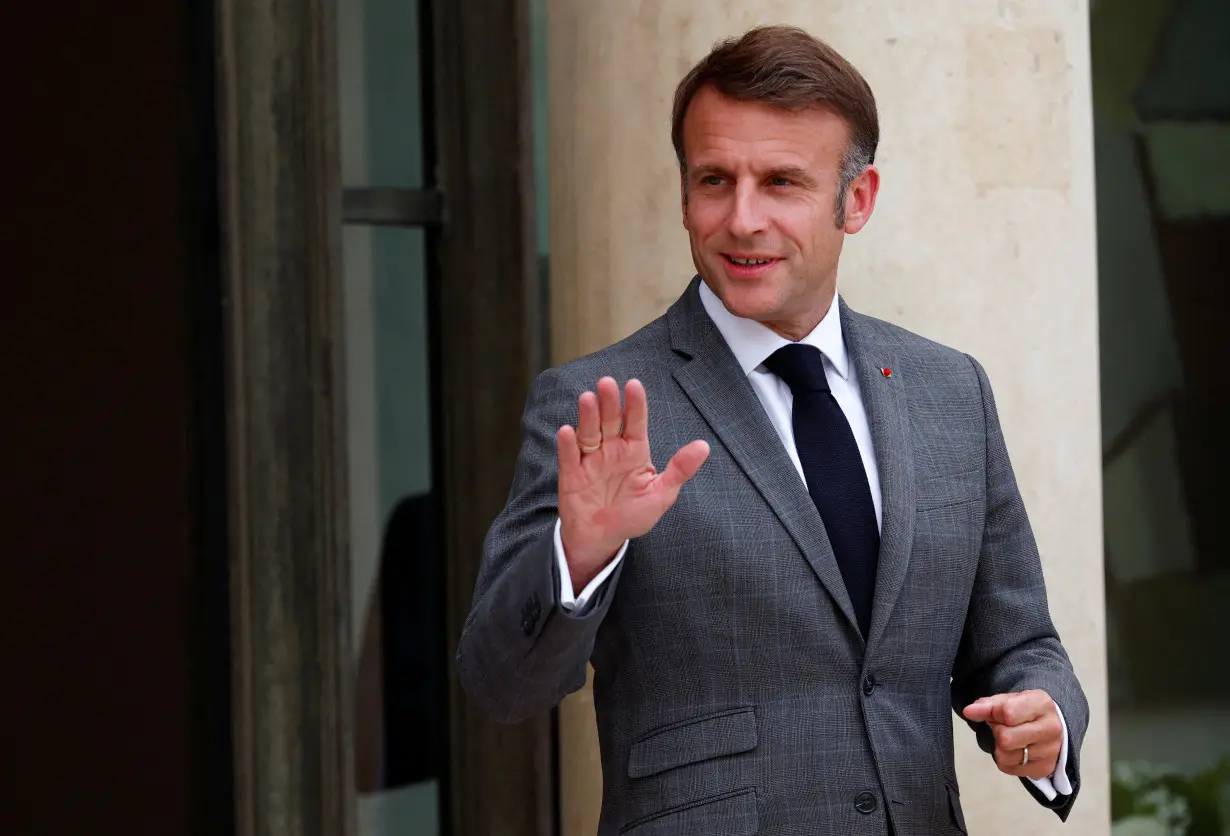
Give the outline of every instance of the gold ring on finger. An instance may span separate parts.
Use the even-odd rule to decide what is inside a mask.
[[[596,452],[602,447],[601,442],[595,445],[588,445],[578,442],[580,450],[584,454],[591,454]]]

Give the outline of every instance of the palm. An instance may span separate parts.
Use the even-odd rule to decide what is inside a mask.
[[[579,398],[577,429],[565,425],[557,435],[559,511],[566,555],[575,579],[594,575],[624,541],[647,533],[675,501],[683,484],[694,475],[709,453],[705,441],[694,441],[677,452],[663,473],[657,473],[652,463],[647,428],[647,403],[644,388],[637,380],[630,381],[625,390],[626,405],[621,407],[618,385],[609,377],[598,381],[598,393],[586,392]]]
[[[580,466],[560,475],[560,506],[567,505],[570,512],[593,522],[606,535],[603,539],[627,539],[645,534],[665,512],[674,499],[667,491],[652,464],[648,441],[628,440],[621,437],[604,442],[597,452],[582,457]]]

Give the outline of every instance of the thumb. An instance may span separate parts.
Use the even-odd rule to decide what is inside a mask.
[[[709,445],[704,440],[696,440],[683,447],[672,457],[666,469],[659,478],[664,488],[672,491],[676,491],[697,472],[708,456],[710,451]]]
[[[1003,708],[1009,695],[1001,694],[981,698],[967,706],[962,713],[965,718],[973,722],[990,722],[1003,723]]]

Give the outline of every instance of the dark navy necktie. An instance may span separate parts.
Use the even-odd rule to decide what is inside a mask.
[[[868,637],[878,561],[879,533],[869,482],[850,424],[832,394],[826,378],[821,350],[811,345],[792,344],[779,349],[765,361],[765,366],[788,385],[793,395],[792,423],[795,443],[809,492],[822,518],[864,639]]]

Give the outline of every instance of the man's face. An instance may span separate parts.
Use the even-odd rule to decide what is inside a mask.
[[[792,112],[758,103],[731,100],[708,86],[695,95],[687,111],[683,134],[687,169],[683,186],[684,227],[688,230],[694,263],[703,280],[733,314],[761,322],[789,339],[797,340],[811,331],[828,310],[835,289],[837,266],[845,235],[863,228],[874,206],[879,174],[872,165],[847,189],[845,218],[838,218],[836,209],[841,165],[849,140],[849,129],[841,117],[821,109]]]

